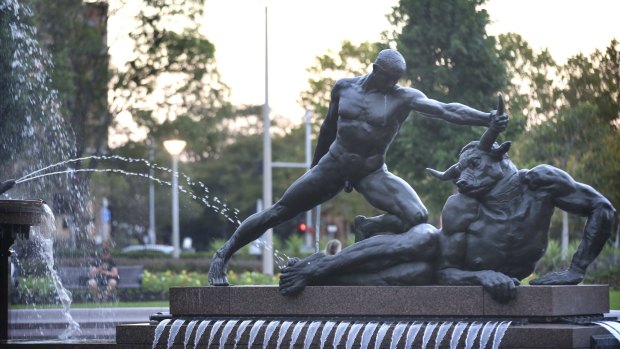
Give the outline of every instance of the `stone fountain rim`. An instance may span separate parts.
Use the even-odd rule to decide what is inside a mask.
[[[43,205],[45,204],[45,201],[40,199],[29,200],[15,199],[10,199],[6,200],[0,200],[0,224],[32,225],[37,225],[41,223],[41,218],[44,213]]]

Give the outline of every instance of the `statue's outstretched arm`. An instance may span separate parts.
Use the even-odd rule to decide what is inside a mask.
[[[420,91],[411,88],[411,100],[410,105],[411,109],[420,113],[425,116],[444,120],[453,123],[461,125],[482,126],[489,126],[492,118],[495,114],[492,112],[483,112],[465,105],[458,103],[445,103],[428,98]],[[509,117],[505,115],[506,120]]]
[[[531,281],[532,284],[576,284],[582,281],[588,265],[592,263],[601,251],[609,238],[614,221],[616,211],[606,198],[590,186],[577,182],[567,173],[557,168],[547,165],[540,165],[529,171],[527,175],[528,183],[531,187],[550,191],[554,198],[554,204],[559,208],[569,213],[587,217],[587,221],[584,228],[582,239],[573,257],[569,270],[551,273]]]

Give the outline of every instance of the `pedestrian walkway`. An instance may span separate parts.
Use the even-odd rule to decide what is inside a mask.
[[[137,307],[133,308],[82,308],[72,309],[70,313],[75,321],[80,324],[81,332],[78,338],[89,339],[115,339],[115,326],[124,323],[133,323],[148,322],[150,315],[160,312],[169,312],[169,307]],[[14,339],[54,339],[64,332],[68,325],[61,309],[18,309],[9,311],[9,338]]]

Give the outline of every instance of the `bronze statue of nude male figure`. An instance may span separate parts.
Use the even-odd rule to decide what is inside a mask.
[[[353,188],[362,194],[371,205],[386,213],[376,217],[369,218],[362,223],[365,237],[373,235],[381,231],[405,232],[416,225],[427,221],[427,211],[417,195],[408,183],[388,171],[385,162],[386,152],[411,111],[416,111],[425,116],[440,119],[459,125],[488,126],[493,118],[500,127],[506,128],[508,118],[506,114],[496,115],[495,111],[483,112],[458,103],[444,103],[428,98],[419,90],[398,85],[398,80],[404,75],[406,67],[404,58],[397,50],[385,49],[378,54],[371,73],[367,75],[339,80],[332,89],[329,111],[321,127],[311,169],[293,183],[272,207],[248,217],[237,229],[224,246],[214,254],[209,272],[209,283],[213,285],[228,285],[226,274],[226,263],[237,250],[259,237],[268,229],[277,225],[332,198],[344,189]]]

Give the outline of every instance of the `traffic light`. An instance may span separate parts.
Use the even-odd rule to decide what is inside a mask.
[[[304,234],[307,232],[307,226],[305,222],[299,222],[297,228],[298,228],[298,232]]]

